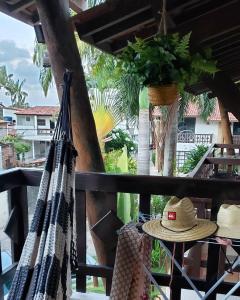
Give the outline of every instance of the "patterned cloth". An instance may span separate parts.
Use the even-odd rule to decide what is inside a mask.
[[[150,285],[150,281],[145,273],[143,267],[143,263],[149,270],[151,267],[151,261],[150,257],[151,251],[151,243],[150,239],[147,235],[139,233],[136,227],[133,223],[131,223],[124,226],[120,231],[117,249],[116,258],[113,275],[112,287],[110,297],[111,300],[145,300],[149,299]]]
[[[49,153],[42,176],[36,207],[32,222],[23,250],[12,284],[9,294],[8,300],[51,300],[55,299],[60,300],[69,299],[71,292],[70,288],[71,280],[71,275],[70,256],[72,241],[72,220],[74,199],[75,163],[76,153],[71,141],[71,130],[64,131],[63,121],[70,124],[69,110],[65,110],[69,102],[70,91],[69,93],[71,79],[67,73],[64,77],[65,85],[63,96],[62,107],[60,112],[55,135],[50,147]]]

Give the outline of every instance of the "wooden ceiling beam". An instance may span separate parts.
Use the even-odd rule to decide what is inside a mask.
[[[240,91],[229,76],[225,73],[223,72],[217,72],[214,77],[204,78],[204,82],[209,89],[220,99],[226,111],[231,112],[240,122]]]
[[[187,22],[196,20],[200,17],[202,17],[207,14],[214,12],[217,9],[225,7],[234,2],[236,2],[236,0],[231,0],[227,1],[223,0],[213,0],[215,1],[207,0],[202,0],[195,4],[196,5],[191,6],[187,9],[185,8],[181,13],[176,15],[175,20],[178,25],[183,24]]]
[[[236,57],[240,57],[240,43],[238,46],[234,47],[230,47],[225,50],[218,53],[213,53],[213,55],[214,59],[220,60],[218,59],[223,59],[230,56],[232,58],[236,56]]]
[[[11,7],[10,10],[12,13],[16,13],[22,11],[33,4],[34,4],[35,1],[33,0],[22,0],[20,1],[15,4],[10,6]]]
[[[110,40],[114,39],[124,34],[126,34],[135,30],[142,27],[142,28],[146,25],[155,21],[155,19],[152,14],[152,12],[149,8],[149,10],[143,12],[128,19],[127,22],[125,20],[118,23],[104,30],[93,35],[92,36],[95,43],[97,44]]]
[[[211,46],[213,53],[219,51],[228,47],[231,47],[236,45],[234,44],[238,44],[240,40],[240,29],[239,32],[235,34],[232,36],[228,36],[228,38],[223,40],[217,40],[219,41],[215,44]]]
[[[11,5],[8,4],[2,1],[0,1],[0,10],[1,12],[17,19],[21,21],[30,25],[32,25],[32,19],[30,15],[23,13],[25,12],[21,12],[15,13],[16,12],[11,12]]]
[[[140,30],[137,30],[132,33],[121,36],[121,38],[119,40],[115,41],[112,42],[111,45],[114,56],[115,55],[122,51],[126,46],[128,41],[134,42],[135,41],[135,37],[138,37],[144,39],[149,39],[155,35],[157,31],[157,25],[155,24],[151,25],[153,26],[146,27]]]
[[[192,31],[191,42],[193,46],[198,46],[217,37],[219,37],[225,33],[232,31],[234,29],[240,28],[239,16],[240,6],[240,2],[236,0],[235,2],[230,4],[230,5],[218,8],[211,12],[209,12],[197,18],[198,19],[188,21],[183,24],[176,27],[175,30],[183,34],[185,34]]]
[[[104,3],[104,5],[100,6],[101,10],[100,14],[94,18],[89,18],[91,19],[85,21],[85,19],[88,19],[91,12],[94,13],[93,9],[79,14],[73,18],[73,22],[74,22],[80,38],[91,35],[103,30],[116,24],[123,21],[128,21],[128,19],[144,11],[151,9],[151,4],[150,6],[149,0],[141,0],[135,1],[124,0],[120,1],[111,1]]]

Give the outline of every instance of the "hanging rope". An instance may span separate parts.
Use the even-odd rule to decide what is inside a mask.
[[[162,0],[162,10],[160,11],[161,17],[161,18],[158,29],[158,34],[168,35],[167,34],[167,24],[166,20],[167,16],[166,7],[166,0]]]

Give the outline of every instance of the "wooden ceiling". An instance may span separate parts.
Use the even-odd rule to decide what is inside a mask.
[[[213,56],[218,62],[218,67],[225,72],[235,81],[240,79],[240,0],[188,0],[184,1],[180,0],[167,0],[168,22],[168,32],[174,32],[187,33],[191,30],[191,46],[193,50],[207,47],[211,47],[213,51]],[[148,39],[155,35],[157,32],[160,16],[161,0],[112,0],[93,8],[82,12],[75,16],[73,20],[81,40],[89,43],[106,52],[116,55],[122,51],[127,44],[128,40],[133,41],[136,36]],[[201,82],[191,89],[197,93],[202,92],[207,89],[206,85]]]
[[[180,32],[181,35],[192,31],[191,40],[191,47],[193,51],[210,46],[213,51],[213,56],[218,62],[218,66],[221,71],[217,73],[213,79],[206,78],[194,86],[189,87],[190,91],[197,94],[207,91],[212,90],[214,96],[218,96],[222,101],[226,110],[231,112],[240,120],[240,91],[233,83],[240,80],[240,0],[167,0],[167,8],[168,16],[167,20],[168,32]],[[82,10],[87,0],[69,0],[71,8],[79,14],[71,19],[81,39],[106,52],[116,55],[122,51],[127,44],[127,41],[134,41],[136,36],[146,39],[150,39],[156,34],[161,14],[160,13],[162,0],[108,0],[104,3],[88,10]],[[24,22],[31,25],[39,24],[39,18],[34,0],[0,0],[0,11]]]
[[[0,0],[0,11],[8,15],[26,23],[30,25],[33,25],[39,22],[39,19],[37,9],[34,0]],[[85,2],[85,0],[70,0],[69,3],[71,8],[76,12],[81,12],[82,10],[83,2]],[[53,0],[48,0],[51,1]]]

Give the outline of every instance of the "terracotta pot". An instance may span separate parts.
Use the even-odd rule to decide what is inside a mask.
[[[168,84],[170,85],[149,86],[148,88],[148,92],[149,100],[151,104],[156,106],[165,105],[170,105],[174,103],[174,102],[178,100],[179,96],[178,88],[176,84]]]

